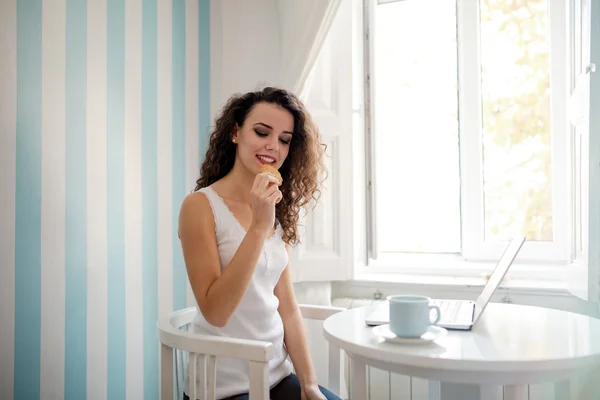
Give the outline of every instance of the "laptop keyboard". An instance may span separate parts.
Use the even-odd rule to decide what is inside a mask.
[[[458,301],[446,300],[443,301],[435,300],[431,302],[431,304],[439,307],[441,316],[440,317],[440,322],[449,322],[456,321],[460,313],[462,302]]]

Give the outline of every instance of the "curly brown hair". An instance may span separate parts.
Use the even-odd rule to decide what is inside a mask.
[[[315,205],[320,195],[319,187],[326,175],[323,159],[326,147],[321,142],[320,134],[317,126],[303,104],[294,94],[280,88],[268,87],[262,90],[232,96],[225,105],[216,121],[216,125],[210,136],[209,146],[196,183],[195,191],[210,185],[227,175],[233,167],[236,154],[236,146],[232,142],[231,137],[236,125],[241,127],[252,108],[257,104],[263,102],[277,105],[289,111],[294,119],[293,139],[290,144],[289,154],[279,171],[283,179],[281,190],[283,197],[276,207],[276,216],[283,229],[283,242],[293,246],[299,243],[298,224],[300,210],[310,205]]]

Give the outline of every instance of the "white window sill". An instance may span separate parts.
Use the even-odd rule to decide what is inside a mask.
[[[433,298],[474,300],[479,296],[486,281],[482,278],[470,277],[458,277],[410,274],[362,273],[355,276],[353,280],[332,282],[332,298],[336,300],[336,305],[347,307],[352,304],[359,305],[368,305],[377,300],[385,301],[386,296],[401,293],[419,294]],[[518,279],[503,282],[492,297],[491,302],[514,303],[556,309],[583,314],[599,318],[599,305],[581,300],[569,292],[565,281],[535,280]]]
[[[362,273],[355,275],[352,284],[370,286],[374,284],[379,286],[403,284],[406,285],[420,285],[444,287],[481,288],[488,282],[485,278],[475,277],[405,274],[372,272],[374,273]],[[507,289],[520,289],[524,291],[552,292],[558,295],[563,294],[568,294],[567,285],[565,281],[553,280],[538,280],[516,279],[509,280],[505,279],[498,288]]]
[[[360,265],[355,267],[353,283],[373,285],[400,284],[424,285],[449,288],[480,288],[484,286],[496,266],[496,262],[483,262],[467,261],[458,256],[448,255],[395,255],[391,257],[381,257],[376,261],[371,261],[369,266]],[[568,294],[568,268],[566,263],[535,263],[513,262],[499,288],[562,294]]]

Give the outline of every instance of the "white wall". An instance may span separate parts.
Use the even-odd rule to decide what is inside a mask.
[[[294,91],[299,95],[328,32],[340,0],[210,0],[211,10],[211,113],[214,116],[225,100],[234,93],[250,91],[266,85],[273,85]]]
[[[213,118],[226,100],[234,93],[250,91],[266,85],[281,85],[281,74],[280,63],[281,57],[280,36],[276,0],[210,0],[211,14],[210,30],[211,42],[211,114]]]

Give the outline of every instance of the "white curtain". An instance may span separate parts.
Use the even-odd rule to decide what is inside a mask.
[[[282,82],[283,86],[297,94],[302,95],[308,77],[330,29],[340,4],[341,0],[277,0],[277,10],[280,29],[281,63]]]

